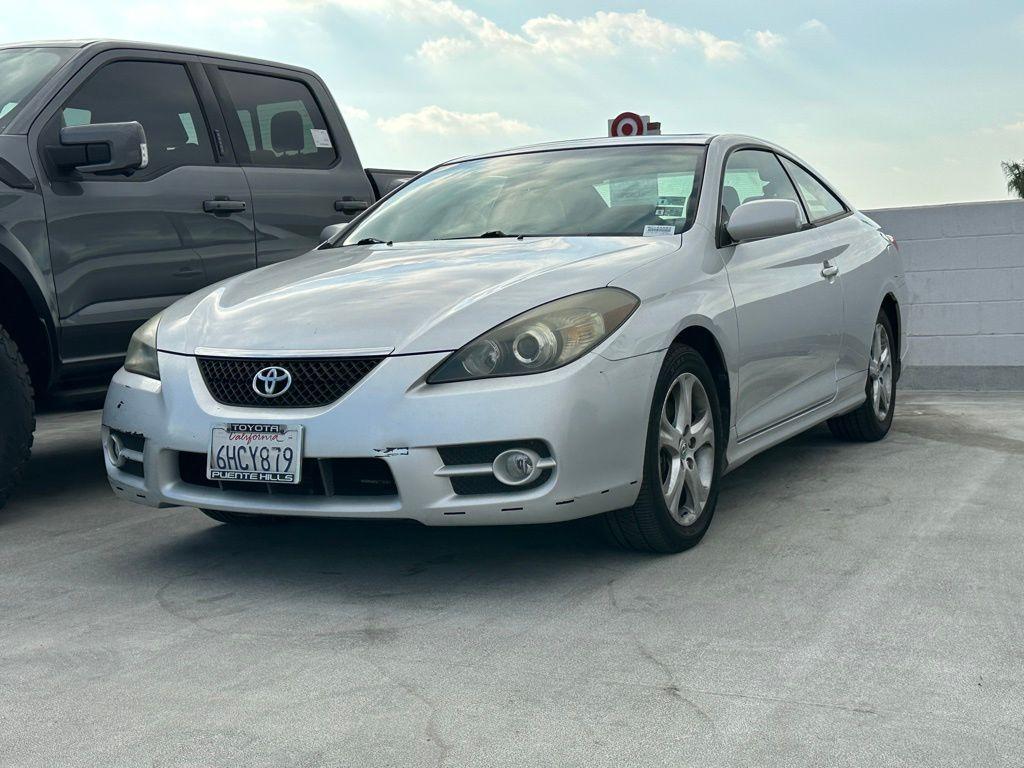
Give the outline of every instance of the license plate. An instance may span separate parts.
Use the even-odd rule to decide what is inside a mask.
[[[301,480],[302,454],[302,427],[291,427],[275,424],[247,423],[234,423],[213,427],[208,458],[207,478],[211,480],[291,484],[298,484]]]

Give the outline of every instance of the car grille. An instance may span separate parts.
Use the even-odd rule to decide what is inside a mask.
[[[299,408],[325,406],[337,401],[380,363],[384,357],[259,359],[239,358],[199,357],[198,362],[204,381],[212,397],[222,404],[246,407]],[[256,393],[253,385],[255,375],[261,370],[271,366],[286,369],[292,376],[291,386],[281,395],[274,397],[264,397]]]
[[[297,495],[331,497],[371,497],[396,496],[398,492],[393,475],[386,461],[378,458],[303,458],[301,481],[297,485],[253,482],[235,482],[211,480],[206,477],[207,455],[201,453],[179,452],[179,473],[182,481],[187,484],[233,492],[251,493],[265,495]]]

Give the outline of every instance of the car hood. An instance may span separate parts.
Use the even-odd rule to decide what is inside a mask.
[[[542,238],[435,242],[343,247],[313,251],[301,257],[231,278],[175,303],[165,311],[158,332],[159,349],[184,354],[223,351],[314,353],[416,353],[454,350],[494,326],[537,305],[574,293],[607,285],[615,277],[646,262],[667,255],[680,247],[679,237],[546,237]]]

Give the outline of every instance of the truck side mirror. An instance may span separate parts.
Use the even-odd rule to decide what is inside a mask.
[[[60,130],[60,147],[48,147],[50,159],[61,170],[75,170],[82,173],[97,173],[102,174],[121,173],[128,175],[148,165],[148,151],[145,132],[141,124],[135,121],[119,123],[103,123],[65,127]]]

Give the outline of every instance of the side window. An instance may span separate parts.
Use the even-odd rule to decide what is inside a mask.
[[[296,80],[231,70],[221,70],[220,74],[237,116],[236,137],[244,139],[252,165],[309,168],[325,168],[333,164],[337,157],[324,117],[312,93],[306,84]]]
[[[119,61],[105,65],[94,73],[73,96],[66,101],[60,113],[60,126],[136,121],[143,125],[150,156],[146,176],[174,167],[214,163],[214,157],[205,120],[186,68],[183,64],[161,62]]]
[[[724,174],[721,203],[722,207],[721,218],[724,224],[732,213],[740,204],[754,200],[771,199],[789,199],[800,205],[800,201],[794,188],[778,159],[773,153],[763,150],[746,149],[735,151],[729,156]],[[801,206],[801,219],[804,216]]]
[[[785,158],[781,158],[783,163],[795,182],[803,199],[812,223],[847,211],[842,202],[820,182],[802,167]]]

